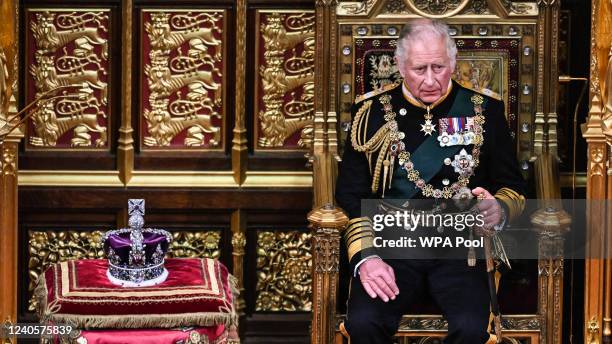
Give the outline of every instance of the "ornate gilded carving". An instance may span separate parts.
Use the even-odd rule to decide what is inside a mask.
[[[513,2],[510,0],[502,0],[502,3],[505,8],[511,13],[518,14],[527,14],[531,10],[531,6],[527,4],[521,3],[517,3]]]
[[[143,144],[147,147],[193,147],[218,148],[222,144],[223,96],[222,82],[223,74],[223,44],[222,40],[224,12],[190,12],[149,12],[144,14],[144,30],[147,34],[144,45],[143,53],[149,55],[145,59],[144,74],[147,86],[143,91]]]
[[[604,167],[605,146],[601,145],[591,145],[589,152],[589,177],[594,176],[604,176],[605,165]]]
[[[363,0],[359,2],[343,3],[339,4],[341,14],[348,15],[355,15],[368,13],[376,1],[377,0]]]
[[[256,289],[257,297],[255,306],[257,311],[311,311],[311,275],[312,257],[310,252],[311,246],[311,234],[297,231],[284,232],[278,231],[271,232],[267,231],[259,231],[257,238],[257,284]]]
[[[16,170],[16,165],[17,147],[13,145],[2,145],[2,158],[0,162],[0,167],[2,170],[2,176],[15,176]]]
[[[442,0],[444,1],[436,0],[412,0],[414,4],[418,9],[427,13],[432,14],[439,15],[455,9],[463,2],[466,0]]]
[[[36,49],[28,52],[29,73],[32,78],[27,80],[36,93],[27,95],[29,102],[40,94],[61,86],[75,85],[89,90],[89,96],[70,97],[44,103],[32,116],[30,124],[29,145],[43,147],[107,147],[107,127],[110,121],[107,117],[108,105],[108,38],[109,14],[105,11],[90,12],[86,11],[52,11],[32,9],[29,13],[31,39],[35,41]],[[73,134],[68,143],[65,134],[72,130]]]
[[[385,4],[383,8],[383,13],[396,14],[405,13],[409,12],[406,10],[408,10],[403,0],[388,0]]]
[[[246,235],[242,232],[236,232],[232,235],[232,239],[233,255],[244,255],[245,253],[246,239]]]
[[[469,7],[468,8],[463,14],[490,14],[486,0],[473,0]]]
[[[588,321],[586,330],[587,330],[588,335],[587,344],[598,344],[600,343],[599,336],[600,328],[598,318],[594,316]]]
[[[221,232],[217,231],[193,232],[181,231],[172,233],[173,239],[168,251],[168,257],[204,257],[217,259],[221,256],[221,251],[219,245],[221,238]]]
[[[309,148],[312,142],[313,128],[312,123],[314,116],[314,84],[315,18],[312,12],[296,13],[259,13],[261,24],[261,36],[258,43],[259,55],[264,57],[259,69],[258,98],[262,100],[258,102],[258,148],[272,148],[296,146],[300,148]],[[299,131],[299,136],[294,135]]]
[[[315,253],[318,257],[315,263],[315,272],[319,273],[338,272],[339,270],[339,250],[338,252],[340,241],[338,231],[334,229],[321,228],[317,230],[313,240],[314,248]]]
[[[408,316],[403,316],[400,322],[399,329],[400,332],[417,331],[443,331],[448,329],[448,323],[444,318],[437,316],[422,316],[418,317]],[[502,320],[503,329],[509,331],[538,331],[541,327],[541,323],[538,316],[527,317],[523,316],[505,316]]]
[[[32,294],[39,276],[51,265],[58,262],[73,259],[81,259],[104,258],[103,245],[102,237],[104,233],[100,231],[87,232],[83,231],[28,231],[28,245],[30,257],[28,264],[28,269],[29,281],[28,288],[30,295],[28,310],[33,311],[36,309],[36,300]]]

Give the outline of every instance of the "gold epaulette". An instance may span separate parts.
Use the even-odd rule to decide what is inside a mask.
[[[388,84],[377,89],[358,96],[355,98],[355,102],[354,103],[356,104],[362,101],[378,95],[385,92],[390,90],[402,84],[397,82],[396,83]]]
[[[525,205],[525,198],[524,196],[509,188],[504,187],[497,191],[494,197],[505,204],[505,205],[508,210],[507,218],[508,222],[511,222],[519,216],[523,212]]]
[[[470,87],[468,87],[459,83],[458,83],[460,86],[475,93],[489,97],[498,100],[502,101],[502,97],[498,94],[494,92],[487,89],[477,89]]]

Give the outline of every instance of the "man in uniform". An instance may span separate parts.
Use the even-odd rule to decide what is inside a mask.
[[[463,260],[422,259],[416,260],[383,260],[376,253],[371,219],[361,215],[361,200],[370,198],[427,199],[435,202],[454,199],[461,193],[490,201],[477,204],[484,219],[480,234],[498,229],[522,211],[524,183],[518,167],[505,115],[503,102],[463,87],[450,79],[456,64],[457,48],[444,23],[434,20],[417,19],[403,26],[394,56],[404,82],[386,86],[357,98],[353,107],[353,120],[337,182],[336,199],[351,219],[344,235],[353,280],[348,301],[345,326],[352,343],[390,343],[402,317],[426,287],[448,321],[448,334],[444,343],[485,344],[493,339],[487,332],[490,300],[486,271],[482,265],[470,266]]]

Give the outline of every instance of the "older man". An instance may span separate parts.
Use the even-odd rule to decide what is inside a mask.
[[[446,343],[483,344],[491,339],[487,331],[489,315],[489,295],[486,274],[481,264],[471,266],[464,260],[419,259],[415,260],[382,260],[373,244],[374,238],[371,221],[361,215],[361,199],[380,197],[400,199],[428,199],[434,203],[466,193],[493,201],[479,203],[480,210],[484,217],[484,228],[488,230],[498,229],[522,210],[524,182],[520,174],[504,113],[503,102],[462,87],[450,79],[456,64],[457,48],[444,22],[422,19],[409,22],[401,31],[394,56],[404,83],[394,84],[358,97],[353,107],[353,120],[337,182],[336,197],[338,204],[349,213],[351,220],[344,235],[354,280],[351,286],[345,326],[352,343],[390,343],[401,317],[427,288],[449,323]]]

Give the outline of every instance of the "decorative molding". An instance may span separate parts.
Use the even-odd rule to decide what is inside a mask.
[[[2,156],[0,162],[0,166],[2,171],[2,175],[5,177],[11,176],[15,176],[17,169],[17,163],[16,159],[17,155],[17,145],[11,145],[5,144],[0,146],[2,149]]]
[[[86,186],[109,187],[185,187],[196,188],[211,187],[234,188],[311,188],[313,184],[312,172],[308,171],[299,172],[291,171],[247,171],[245,179],[242,184],[236,184],[231,171],[144,171],[140,170],[134,171],[132,177],[128,183],[123,183],[117,171],[76,171],[54,170],[19,170],[19,186]]]
[[[28,41],[33,41],[36,48],[26,50],[26,63],[29,72],[26,81],[26,102],[33,101],[39,94],[53,89],[59,86],[82,85],[90,92],[89,96],[83,96],[47,101],[35,111],[30,120],[27,147],[32,148],[36,147],[69,149],[70,147],[108,149],[108,130],[111,120],[108,116],[110,108],[109,88],[110,68],[108,48],[109,43],[110,13],[109,9],[82,9],[66,10],[28,9],[27,20],[29,29],[26,35],[26,47]]]
[[[365,14],[369,13],[371,9],[377,0],[363,0],[359,2],[355,1],[347,2],[340,2],[337,9],[339,15],[358,15]]]
[[[143,72],[142,109],[142,137],[141,148],[146,149],[180,149],[197,148],[222,150],[224,145],[223,131],[224,115],[224,64],[225,12],[210,10],[145,10],[142,16],[143,39],[142,59],[144,67]]]
[[[234,210],[231,217],[231,225],[232,237],[231,242],[233,250],[232,249],[233,272],[238,281],[238,287],[240,291],[237,308],[239,313],[243,314],[246,307],[244,299],[244,280],[245,276],[244,272],[245,266],[244,261],[245,249],[247,242],[246,233],[247,227],[245,210]]]
[[[594,176],[604,176],[605,170],[604,162],[606,146],[602,144],[592,144],[589,148],[588,159],[589,163],[588,174],[589,179]]]
[[[168,250],[168,257],[173,258],[171,257],[183,258],[187,257],[192,258],[208,258],[219,259],[221,255],[220,243],[221,237],[221,231],[180,231],[178,232],[172,232],[173,239]]]
[[[309,149],[312,144],[313,134],[312,122],[314,117],[314,63],[315,41],[315,17],[312,11],[293,12],[289,11],[279,11],[269,12],[257,11],[260,30],[257,40],[257,64],[259,71],[256,80],[256,126],[255,130],[257,139],[256,149]]]
[[[447,320],[441,316],[427,315],[420,316],[404,315],[400,321],[398,332],[409,332],[432,331],[446,331],[448,328]],[[502,326],[505,331],[539,331],[541,327],[541,322],[539,316],[535,315],[531,316],[523,316],[507,315],[502,318]],[[343,321],[345,317],[339,316],[339,322]]]
[[[286,232],[282,231],[258,231],[257,236],[257,279],[256,292],[257,296],[255,306],[256,311],[308,311],[312,310],[311,295],[312,288],[311,269],[312,264],[311,247],[311,234],[297,231]]]
[[[408,0],[407,3],[410,8],[416,13],[425,17],[449,17],[458,13],[466,7],[471,0]]]

